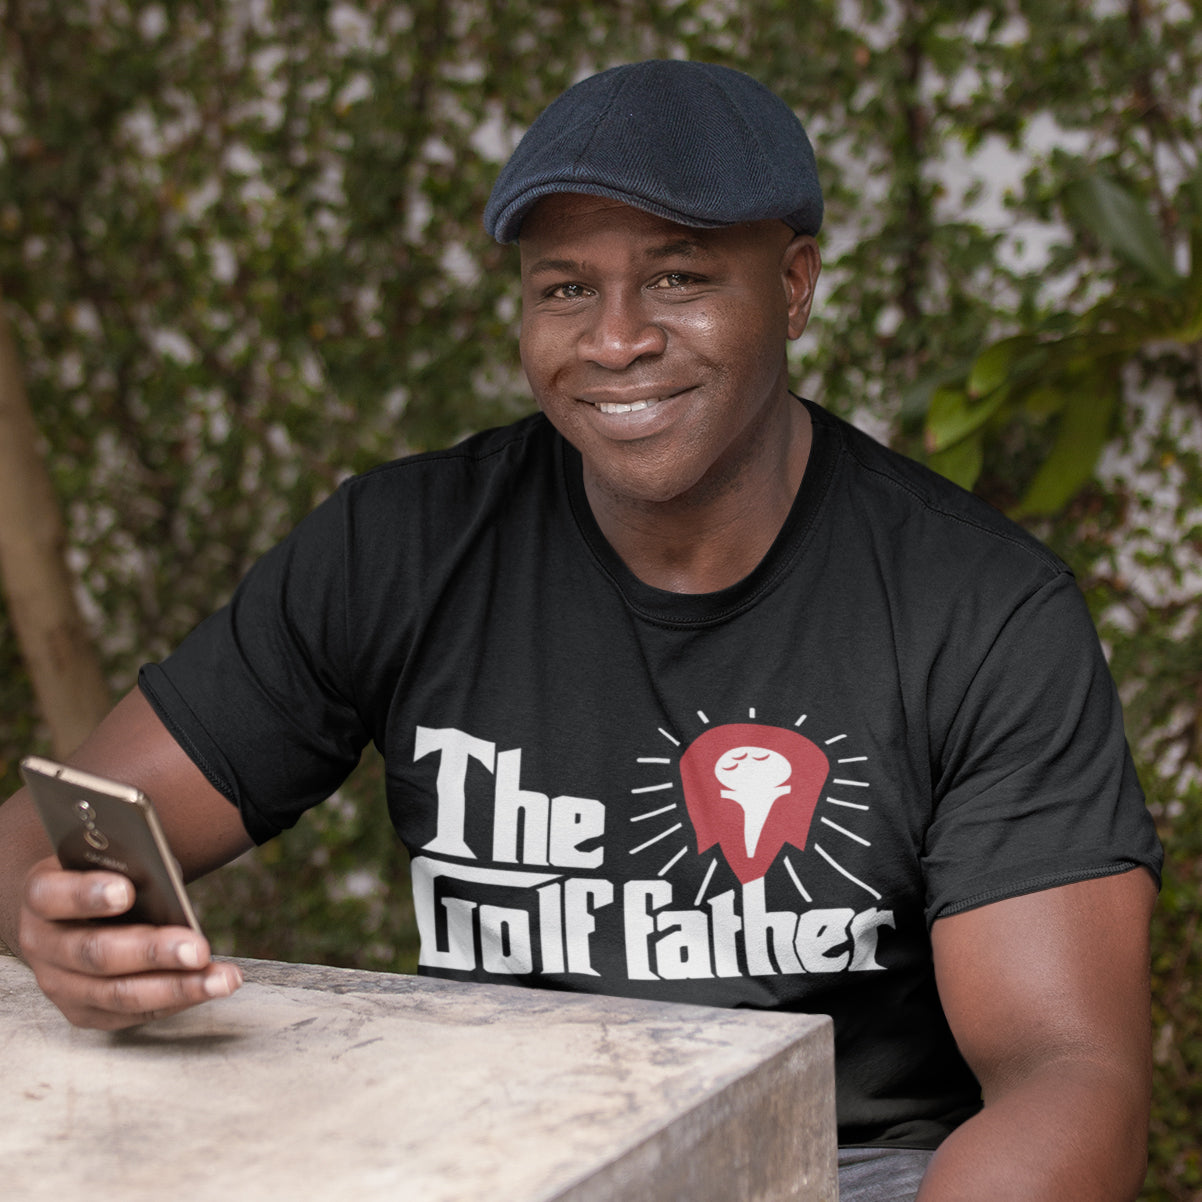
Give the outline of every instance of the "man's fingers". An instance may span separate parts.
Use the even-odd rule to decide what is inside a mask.
[[[164,970],[192,971],[205,968],[212,960],[207,940],[187,927],[93,922],[77,918],[49,919],[44,915],[55,906],[49,904],[37,910],[30,904],[22,914],[19,935],[22,953],[31,965],[44,961],[66,971],[108,977]]]
[[[242,974],[234,964],[212,964],[205,971],[196,973],[163,972],[116,977],[83,977],[50,967],[39,973],[39,984],[74,1025],[111,1030],[120,1029],[177,1013],[197,1004],[233,993],[242,983]]]
[[[134,886],[125,876],[111,872],[82,872],[61,870],[55,859],[41,861],[31,869],[26,879],[25,900],[29,909],[39,917],[49,921],[57,921],[116,916],[128,910],[134,901]]]
[[[142,924],[129,926],[85,923],[69,923],[56,927],[57,945],[46,954],[62,968],[98,976],[111,977],[165,970],[194,970],[206,968],[211,959],[209,946],[203,938],[185,927],[159,927]]]
[[[63,871],[53,857],[37,863],[27,876],[19,932],[21,952],[34,971],[41,989],[75,1025],[113,1030],[162,1017],[212,999],[228,996],[242,984],[242,974],[234,964],[213,964],[208,941],[187,927],[91,921],[125,914],[135,898],[132,883],[119,873]]]
[[[92,987],[94,995],[87,1002],[102,1009],[127,1014],[149,1014],[176,1009],[231,995],[242,984],[242,974],[235,964],[214,964],[201,973],[149,973],[96,980]]]

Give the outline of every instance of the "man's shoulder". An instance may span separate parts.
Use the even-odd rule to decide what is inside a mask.
[[[333,539],[366,540],[369,544],[400,537],[439,540],[449,531],[480,523],[523,518],[555,491],[559,461],[555,431],[541,414],[535,413],[504,426],[473,433],[450,447],[416,452],[378,464],[343,480],[340,485],[299,524],[291,541],[328,542]],[[515,503],[520,493],[528,499],[524,507]]]
[[[381,486],[400,483],[410,477],[436,477],[441,474],[454,475],[458,472],[504,472],[514,465],[532,460],[550,460],[556,433],[541,413],[531,413],[504,426],[490,428],[470,434],[450,446],[411,453],[377,465],[352,478],[348,483]]]
[[[359,515],[400,510],[414,517],[426,511],[436,514],[490,507],[501,496],[511,496],[516,488],[534,489],[547,486],[554,479],[554,466],[558,461],[555,431],[540,413],[534,413],[501,427],[490,428],[469,435],[451,446],[411,453],[376,465],[342,482],[335,499],[340,506]]]
[[[834,446],[837,475],[845,503],[861,518],[901,534],[911,546],[925,539],[943,548],[950,556],[972,548],[996,561],[998,566],[1024,562],[1039,576],[1046,577],[1068,571],[1064,562],[1032,534],[988,502],[917,461],[885,445],[855,425],[815,405],[811,414]]]

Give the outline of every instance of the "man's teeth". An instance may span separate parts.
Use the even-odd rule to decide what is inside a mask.
[[[598,403],[597,406],[601,412],[608,414],[623,414],[641,411],[659,403],[662,398],[654,398],[626,404],[616,403]]]

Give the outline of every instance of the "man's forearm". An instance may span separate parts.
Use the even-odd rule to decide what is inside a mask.
[[[1139,1193],[1146,1171],[1148,1084],[1111,1065],[1075,1060],[1048,1061],[1021,1081],[988,1100],[984,1109],[947,1138],[932,1160],[918,1196],[918,1202],[1083,1202],[1132,1202]]]
[[[25,792],[22,790],[0,805],[0,939],[14,955],[20,955],[18,931],[22,898],[26,875],[34,863],[51,854],[51,846]]]

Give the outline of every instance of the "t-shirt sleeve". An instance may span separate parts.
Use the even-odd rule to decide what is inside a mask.
[[[238,807],[249,834],[260,843],[295,823],[303,811],[327,798],[354,768],[369,737],[354,698],[347,639],[346,526],[345,490],[337,491],[251,569],[228,604],[200,624],[164,662],[142,666],[139,687],[172,734],[214,786]]]
[[[1071,575],[1063,571],[1028,597],[1008,616],[967,684],[948,729],[936,767],[934,815],[924,845],[927,921],[1004,898],[1144,865],[1159,879],[1163,854],[1127,747],[1119,699],[1086,605]]]

